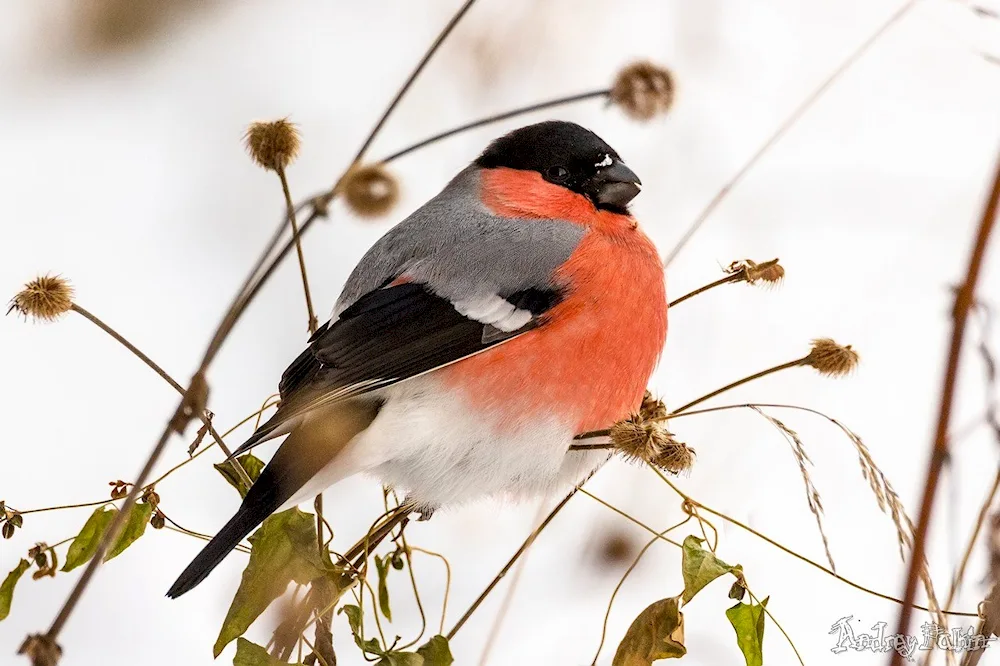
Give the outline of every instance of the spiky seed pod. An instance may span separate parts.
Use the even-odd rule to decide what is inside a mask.
[[[244,138],[246,149],[254,161],[263,168],[276,171],[287,167],[297,156],[300,145],[300,140],[296,125],[290,122],[286,118],[270,122],[256,122],[251,124],[246,131]]]
[[[654,397],[652,393],[647,390],[644,395],[642,403],[640,407],[639,414],[642,421],[655,420],[665,420],[668,413],[665,404],[659,399]]]
[[[37,278],[27,283],[21,291],[15,295],[10,304],[7,313],[15,311],[24,316],[39,321],[49,322],[54,321],[72,308],[74,292],[70,282],[60,276],[45,275]]]
[[[775,286],[781,282],[785,275],[785,269],[780,264],[778,258],[758,264],[750,260],[746,260],[746,281],[750,284],[754,284],[762,282],[769,286]]]
[[[695,452],[683,443],[678,441],[660,423],[653,421],[645,421],[637,415],[616,423],[610,430],[611,443],[627,458],[646,462],[662,470],[675,474],[689,469],[694,463]]]
[[[348,206],[361,217],[372,218],[383,216],[389,212],[397,202],[399,197],[399,186],[397,181],[387,169],[383,163],[353,166],[339,185]]]
[[[764,283],[765,286],[776,286],[784,279],[785,271],[777,258],[759,264],[750,259],[746,259],[732,262],[724,271],[731,275],[740,274],[744,281],[750,284]]]
[[[658,115],[666,113],[672,105],[675,94],[675,87],[672,75],[667,69],[648,61],[640,61],[627,66],[619,72],[610,91],[610,100],[624,111],[627,115],[636,120],[647,121]]]
[[[812,341],[812,347],[810,353],[803,361],[803,365],[807,365],[812,367],[822,374],[834,377],[840,377],[850,374],[857,366],[860,359],[858,353],[852,349],[851,345],[843,346],[828,338],[820,338]]]

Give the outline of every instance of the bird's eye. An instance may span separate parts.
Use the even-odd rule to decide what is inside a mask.
[[[548,179],[558,182],[566,180],[569,175],[569,170],[562,166],[552,166],[547,169],[547,175]]]

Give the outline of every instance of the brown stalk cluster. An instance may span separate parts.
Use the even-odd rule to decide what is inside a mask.
[[[695,459],[695,451],[676,439],[663,425],[667,412],[665,405],[661,401],[656,399],[647,390],[639,413],[615,424],[610,431],[610,437],[614,448],[630,460],[648,463],[666,472],[678,474],[691,468]]]

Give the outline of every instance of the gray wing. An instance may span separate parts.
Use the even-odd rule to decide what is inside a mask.
[[[499,218],[481,207],[468,205],[468,187],[477,185],[466,170],[445,191],[384,236],[364,257],[350,278],[332,318],[317,331],[309,345],[286,370],[279,386],[281,405],[277,413],[233,454],[238,454],[267,439],[288,432],[304,413],[323,405],[360,396],[471,356],[544,324],[544,314],[562,298],[562,288],[553,280],[556,269],[572,254],[584,230],[567,222]]]

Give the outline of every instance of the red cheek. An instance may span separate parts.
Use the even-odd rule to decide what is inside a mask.
[[[544,180],[539,172],[504,168],[482,170],[481,185],[481,196],[484,204],[497,216],[548,219],[563,219],[587,225],[598,213],[590,201],[582,195]]]

